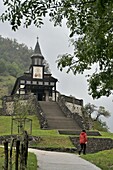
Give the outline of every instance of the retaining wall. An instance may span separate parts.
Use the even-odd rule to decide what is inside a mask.
[[[87,149],[86,148],[86,153],[93,153],[98,152],[104,150],[108,150],[113,149],[113,140],[109,138],[94,138],[90,137],[92,138],[88,138]],[[78,148],[76,149],[79,149],[79,137],[70,137],[70,139],[74,145],[74,146]]]

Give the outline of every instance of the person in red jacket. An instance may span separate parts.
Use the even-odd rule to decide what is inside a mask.
[[[79,151],[79,156],[83,150],[83,154],[86,154],[86,149],[87,139],[87,135],[85,130],[81,130],[83,131],[81,132],[79,138],[79,142],[81,147]]]

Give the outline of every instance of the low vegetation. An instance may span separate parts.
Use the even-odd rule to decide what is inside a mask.
[[[37,160],[36,160],[36,156],[33,153],[30,153],[28,154],[28,164],[27,164],[27,168],[28,170],[37,170]],[[0,148],[0,170],[2,170],[4,166],[4,151],[3,148]],[[13,164],[13,170],[15,169],[14,164]],[[15,160],[13,159],[13,163]],[[15,158],[13,157],[13,158]]]
[[[31,170],[37,170],[37,162],[36,155],[32,153],[29,153],[28,156],[28,167],[27,165],[28,168],[26,169]]]
[[[99,153],[89,154],[81,156],[83,158],[86,160],[87,160],[99,167],[103,170],[113,170],[113,149],[111,150],[109,150],[98,152]]]
[[[50,148],[72,148],[74,147],[72,143],[70,142],[69,137],[68,135],[61,135],[56,131],[58,130],[40,130],[38,119],[35,115],[29,116],[30,119],[32,119],[32,135],[35,136],[39,136],[40,138],[40,142],[38,143],[33,142],[32,147],[45,148],[45,147]],[[108,151],[103,151],[93,154],[81,155],[81,157],[91,162],[99,167],[103,170],[113,170],[113,162],[112,160],[113,150],[106,150]],[[0,116],[0,136],[5,135],[11,134],[11,117],[9,116]],[[29,152],[28,164],[29,170],[34,169],[32,170],[36,170],[36,164],[37,164],[35,155],[30,153]],[[109,132],[100,132],[102,135],[102,137],[108,137],[113,139],[113,134]],[[4,165],[3,164],[4,156],[3,158],[4,153],[2,148],[0,151],[0,166]],[[16,130],[15,133],[17,133]],[[16,124],[15,127],[17,126]],[[1,170],[1,166],[0,168]]]
[[[60,134],[56,131],[58,130],[40,130],[40,128],[38,120],[36,116],[29,116],[30,119],[32,119],[32,134],[33,136],[37,136],[41,137],[41,139],[40,143],[34,143],[33,147],[34,146],[41,147],[51,147],[55,148],[62,147],[60,148],[64,147],[69,148],[73,147],[72,143],[70,141],[68,136],[62,135],[58,135]],[[0,136],[4,135],[8,135],[11,134],[11,116],[0,116],[0,122],[3,122],[1,123],[0,124]],[[14,134],[17,134],[17,124],[14,124],[14,131],[13,129]]]

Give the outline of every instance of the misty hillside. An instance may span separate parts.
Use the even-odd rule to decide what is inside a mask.
[[[33,51],[32,49],[28,49],[28,47],[26,45],[17,43],[17,41],[16,40],[12,40],[7,38],[2,38],[4,37],[0,36],[0,75],[7,76],[5,75],[10,75],[16,77],[20,76],[25,70],[26,69],[28,69],[30,64],[30,60],[31,60],[30,58],[33,53]]]
[[[8,38],[3,38],[1,35],[0,37],[0,98],[1,100],[4,95],[9,95],[11,91],[15,81],[17,77],[23,74],[25,70],[26,72],[29,68],[31,60],[31,58],[30,58],[33,53],[33,50],[28,48],[27,46],[23,44],[19,44],[16,40],[12,40]]]

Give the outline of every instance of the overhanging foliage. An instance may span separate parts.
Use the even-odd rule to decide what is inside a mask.
[[[43,18],[49,14],[50,18],[54,21],[55,25],[61,25],[64,18],[66,18],[67,23],[66,24],[70,31],[70,37],[72,40],[72,45],[74,46],[74,50],[73,55],[67,54],[58,59],[58,66],[61,70],[65,67],[68,67],[68,71],[72,70],[75,75],[79,73],[83,74],[85,70],[89,70],[89,73],[92,69],[93,65],[95,65],[95,70],[92,74],[88,74],[89,92],[93,98],[99,98],[102,96],[108,96],[112,93],[113,85],[113,49],[112,51],[113,43],[113,26],[112,22],[113,14],[113,1],[111,0],[64,0],[23,0],[25,1],[17,0],[8,1],[10,0],[4,0],[4,4],[7,8],[5,12],[2,14],[1,19],[3,22],[8,20],[12,26],[12,29],[15,30],[21,26],[23,22],[26,27],[30,26],[32,23],[39,27],[43,24]]]

